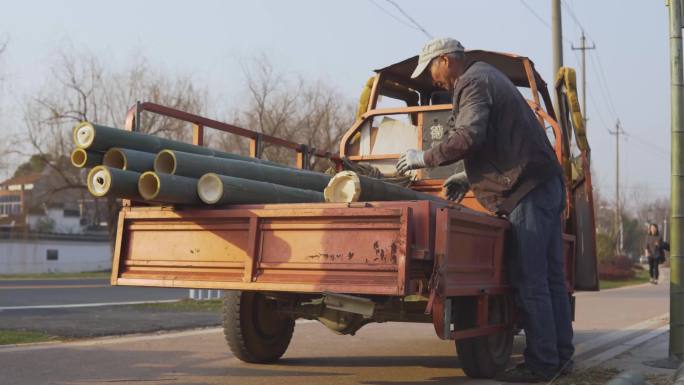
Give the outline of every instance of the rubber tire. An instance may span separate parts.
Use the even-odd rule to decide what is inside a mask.
[[[477,337],[455,341],[457,354],[463,370],[468,377],[484,379],[492,378],[498,373],[505,369],[511,356],[514,336],[515,332],[511,329],[499,333],[495,335]],[[474,303],[463,306],[456,306],[455,321],[457,327],[472,327],[475,323],[474,319],[476,314]],[[501,304],[498,306],[490,306],[490,312],[500,310],[506,311],[502,306],[509,306],[506,304]],[[490,320],[494,321],[493,324],[497,323],[501,314],[491,314]]]
[[[277,361],[286,351],[293,335],[295,322],[293,318],[281,316],[274,311],[274,301],[266,299],[264,295],[258,292],[224,291],[223,324],[225,338],[232,353],[240,360],[250,363],[271,363]]]

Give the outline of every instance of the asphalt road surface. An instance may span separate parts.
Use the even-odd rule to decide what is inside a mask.
[[[108,279],[50,279],[38,280],[0,280],[0,310],[4,307],[83,304],[131,302],[136,301],[150,301],[179,299],[188,297],[188,289],[151,288],[133,287],[111,286]]]
[[[459,367],[452,342],[438,340],[430,324],[404,324],[400,323],[372,324],[361,329],[356,336],[337,336],[315,322],[297,323],[293,340],[283,359],[277,365],[255,365],[242,363],[230,353],[218,328],[157,335],[103,339],[64,344],[0,348],[0,384],[234,384],[238,385],[261,384],[298,384],[430,385],[491,384],[495,382],[469,380]],[[596,293],[580,293],[577,297],[576,341],[579,361],[590,358],[627,339],[642,335],[667,323],[668,299],[667,282],[657,286],[645,285]],[[517,338],[514,359],[519,360],[523,339]]]
[[[165,301],[173,301],[188,297],[188,289],[147,288],[141,287],[112,287],[107,279],[47,279],[43,280],[0,280],[0,330],[26,330],[42,332],[60,339],[86,338],[106,336],[214,326],[221,325],[221,316],[216,312],[197,310],[133,305],[131,304]]]

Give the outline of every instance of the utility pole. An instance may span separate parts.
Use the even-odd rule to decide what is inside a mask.
[[[553,69],[553,73],[551,78],[554,82],[559,70],[563,64],[562,28],[561,11],[561,0],[551,0],[552,15],[551,19],[552,25]],[[554,103],[554,109],[558,114],[559,110],[559,102],[556,93],[553,91]]]
[[[596,49],[595,44],[592,43],[591,47],[587,46],[584,31],[582,30],[580,41],[580,46],[576,48],[573,44],[571,48],[573,50],[581,50],[582,81],[582,112],[584,123],[585,129],[587,125],[587,121],[586,94],[586,51]]]
[[[615,191],[615,223],[616,245],[616,251],[617,255],[622,255],[622,220],[621,213],[620,190],[620,134],[625,132],[621,130],[619,118],[618,118],[615,131],[609,131],[610,134],[615,136],[616,140],[615,144],[616,146],[616,153],[615,184],[616,187]]]
[[[671,94],[671,196],[670,247],[670,265],[671,273],[670,296],[670,328],[669,355],[670,361],[676,361],[681,362],[684,358],[684,247],[682,235],[684,228],[684,155],[683,149],[684,141],[684,85],[682,61],[682,5],[681,0],[669,0]]]
[[[650,362],[651,366],[675,369],[684,359],[684,238],[681,234],[684,230],[684,95],[684,78],[682,60],[682,0],[666,0],[669,16],[670,69],[671,89],[671,194],[669,231],[670,239],[670,316],[669,353],[666,359]]]

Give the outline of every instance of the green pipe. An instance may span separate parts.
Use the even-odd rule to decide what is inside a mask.
[[[76,148],[71,152],[70,158],[72,165],[78,168],[91,168],[96,166],[102,164],[103,160],[103,154],[101,153],[89,151],[80,148]]]
[[[104,155],[102,162],[103,165],[124,170],[140,172],[153,170],[155,154],[146,152],[123,148],[110,148]]]
[[[684,153],[682,149],[684,142],[684,117],[681,113],[684,109],[684,79],[682,63],[682,21],[681,17],[682,5],[680,0],[669,0],[669,7],[670,65],[671,75],[671,210],[670,247],[670,315],[669,358],[679,360],[684,360],[684,243],[682,237],[684,226]]]
[[[268,165],[231,159],[217,158],[171,150],[163,150],[157,154],[154,163],[154,170],[158,173],[165,173],[197,178],[205,174],[210,173],[270,183],[302,189],[322,192],[330,181],[331,176],[322,173],[304,170],[276,167]]]
[[[140,175],[137,185],[139,193],[145,200],[163,203],[197,205],[202,203],[197,194],[197,179],[167,174],[159,174],[152,171],[148,171]]]
[[[293,168],[277,163],[263,160],[215,150],[205,147],[168,139],[161,138],[147,134],[108,127],[95,124],[88,122],[82,122],[74,127],[73,132],[73,140],[77,147],[94,151],[99,151],[103,152],[113,147],[126,148],[146,152],[156,153],[164,149],[169,149],[210,156],[229,159],[235,159],[270,165],[283,168]]]
[[[428,200],[443,203],[448,203],[448,201],[432,195],[415,191],[395,184],[385,182],[381,180],[367,177],[358,174],[352,171],[343,171],[336,174],[330,181],[324,192],[326,202],[347,203],[353,202],[376,201],[417,200]]]
[[[230,204],[252,204],[275,203],[301,203],[324,202],[323,194],[320,192],[290,187],[271,183],[239,178],[211,173],[207,173],[200,178],[197,184],[197,192],[200,198],[204,203],[221,205]]]
[[[87,187],[90,193],[97,197],[111,196],[124,199],[129,199],[139,201],[144,201],[138,192],[137,185],[140,174],[135,172],[123,170],[100,165],[91,169],[87,177]]]

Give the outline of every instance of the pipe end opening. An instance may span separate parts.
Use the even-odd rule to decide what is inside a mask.
[[[103,165],[114,168],[125,170],[127,169],[127,160],[125,154],[120,149],[116,148],[112,148],[107,151],[104,155],[103,160]]]
[[[88,173],[87,182],[87,187],[89,191],[92,195],[100,197],[104,196],[108,193],[111,186],[112,180],[111,174],[108,169],[104,166],[96,166]]]
[[[82,149],[78,148],[79,149],[74,149],[71,154],[71,162],[75,167],[82,168],[86,165],[88,156],[86,151]]]
[[[92,124],[88,122],[83,122],[76,126],[73,133],[74,139],[75,144],[80,148],[86,149],[91,145],[94,140],[95,136],[95,130]]]
[[[203,202],[207,204],[213,204],[219,201],[223,194],[223,184],[218,175],[213,173],[209,173],[202,176],[199,180],[197,186],[198,195]]]
[[[358,201],[361,193],[361,185],[360,180],[356,173],[351,171],[344,171],[335,175],[329,182],[327,186],[324,190],[324,197],[326,202],[335,203],[349,203]]]
[[[159,173],[175,174],[176,166],[176,158],[173,151],[167,150],[161,150],[156,156],[154,162],[154,170]]]
[[[144,172],[140,177],[138,183],[138,189],[140,194],[144,199],[149,200],[153,200],[159,193],[160,185],[160,181],[158,176],[153,172]]]

